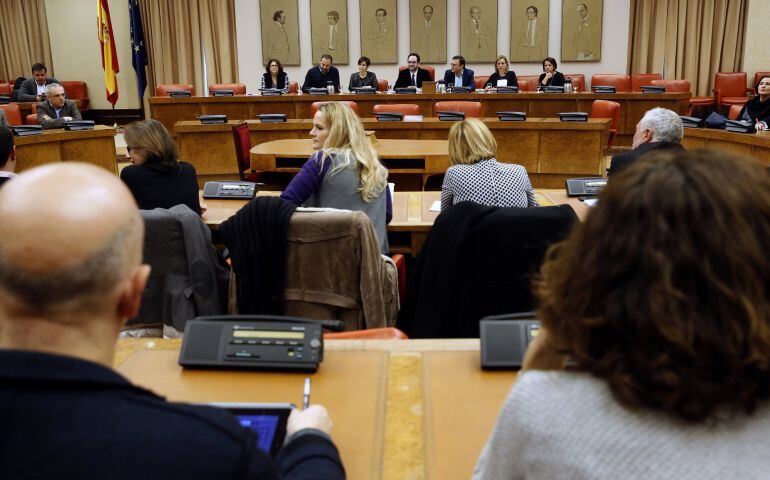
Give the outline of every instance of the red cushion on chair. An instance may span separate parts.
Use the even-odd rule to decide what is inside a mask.
[[[399,329],[391,327],[384,328],[380,328],[351,331],[336,333],[324,333],[324,340],[333,339],[388,339],[393,340],[404,339],[408,339],[407,335]]]
[[[325,101],[321,102],[314,102],[311,104],[310,113],[311,117],[315,116],[320,106],[326,103],[332,103],[329,101]],[[343,101],[340,103],[345,103],[358,115],[358,106],[356,102],[352,101]]]
[[[373,113],[384,113],[382,112],[400,113],[404,115],[420,115],[420,109],[419,105],[413,104],[378,104],[373,107]]]
[[[662,80],[662,74],[631,74],[631,91],[636,92],[642,92],[641,86],[645,86],[650,85],[653,80]]]
[[[79,101],[79,109],[82,111],[88,110],[89,104],[89,97],[86,82],[80,81],[62,81],[61,84],[64,87],[67,99]]]
[[[156,96],[170,96],[170,91],[188,91],[193,96],[195,96],[195,88],[193,85],[185,84],[161,84],[156,87]]]
[[[475,76],[474,81],[475,81],[475,85],[477,89],[481,89],[485,88],[487,82],[490,76]]]
[[[440,111],[459,111],[465,113],[466,117],[482,118],[483,114],[483,108],[481,102],[467,101],[443,101],[434,103],[434,116],[438,117]]]
[[[602,100],[593,100],[590,116],[592,118],[609,118],[613,119],[607,147],[611,148],[614,142],[614,139],[618,128],[620,109],[621,108],[620,103],[612,101]]]
[[[628,75],[612,74],[594,74],[591,79],[591,83],[592,89],[597,86],[612,86],[616,88],[616,93],[629,92],[631,91],[631,80]]]
[[[239,83],[223,83],[221,84],[213,84],[209,85],[209,94],[213,91],[224,90],[233,90],[234,95],[246,95],[246,88],[245,84]]]
[[[0,105],[0,109],[3,109],[6,113],[6,118],[8,122],[11,126],[17,126],[22,125],[22,119],[19,107],[16,103],[9,103],[11,104]]]

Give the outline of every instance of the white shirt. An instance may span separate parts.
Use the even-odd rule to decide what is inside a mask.
[[[529,20],[526,40],[525,46],[529,46],[532,47],[536,46],[536,38],[537,18]]]
[[[36,83],[37,93],[37,95],[41,95],[45,94],[45,90],[46,84],[40,85]]]
[[[333,49],[334,49],[333,39],[334,35],[335,34],[337,29],[337,25],[333,25],[329,25],[328,47],[328,48]]]

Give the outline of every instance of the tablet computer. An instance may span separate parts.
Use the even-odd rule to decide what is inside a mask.
[[[243,427],[254,431],[257,437],[257,447],[274,458],[285,441],[288,417],[295,406],[289,403],[211,403],[207,405],[225,409],[232,413]]]

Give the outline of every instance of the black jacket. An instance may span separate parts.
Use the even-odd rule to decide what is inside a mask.
[[[18,98],[16,101],[23,102],[33,102],[37,101],[37,89],[36,82],[34,78],[29,78],[24,80],[19,89]],[[56,78],[49,78],[47,77],[45,81],[45,86],[53,83],[60,83]]]
[[[474,71],[468,68],[464,68],[462,78],[462,86],[471,88],[475,90],[474,75]],[[455,75],[451,69],[446,69],[444,76],[444,81],[445,85],[450,86],[454,85],[455,81]]]
[[[327,88],[327,82],[331,81],[337,94],[341,91],[339,72],[336,67],[332,66],[327,74],[323,74],[318,66],[315,66],[308,70],[308,71],[301,89],[304,92],[308,92],[312,88]]]
[[[763,122],[769,126],[770,126],[770,98],[764,102],[761,102],[759,96],[755,96],[746,103],[739,114],[738,120],[743,120],[744,114],[748,113],[752,123]]]
[[[281,450],[274,461],[256,448],[256,438],[252,432],[241,427],[232,415],[216,408],[170,403],[148,391],[133,385],[115,371],[100,365],[76,358],[17,350],[0,350],[0,478],[29,480],[58,478],[97,479],[156,479],[173,480],[313,478],[326,479],[342,479],[345,475],[337,449],[326,437],[311,433],[299,435]]]
[[[647,142],[630,151],[612,156],[611,165],[607,175],[614,175],[625,168],[629,166],[641,156],[651,151],[683,151],[684,149],[681,144],[670,142]]]
[[[400,71],[397,80],[396,80],[394,88],[403,88],[411,86],[411,73],[408,68]],[[430,74],[427,70],[418,67],[416,75],[416,87],[421,88],[423,81],[431,81]]]
[[[497,81],[503,79],[507,80],[507,86],[511,86],[518,87],[518,83],[516,75],[513,71],[508,71],[502,78],[497,71],[491,75],[487,81],[487,83],[491,83],[493,88],[497,86]]]
[[[556,71],[546,84],[546,86],[564,86],[566,82],[564,75],[560,72]],[[538,88],[543,86],[542,82],[545,77],[545,73],[543,73],[539,76],[538,83]]]
[[[178,165],[158,164],[127,165],[121,172],[120,177],[132,193],[140,209],[147,210],[162,208],[168,209],[179,204],[184,204],[200,216],[201,210],[196,172],[193,166],[185,162],[178,162]]]

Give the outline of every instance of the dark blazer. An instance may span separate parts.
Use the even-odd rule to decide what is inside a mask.
[[[411,73],[408,68],[399,72],[394,88],[403,88],[411,86]],[[418,67],[416,75],[416,87],[421,88],[423,81],[431,81],[430,74],[427,70]]]
[[[492,88],[497,86],[497,81],[503,79],[507,80],[508,86],[513,86],[518,87],[518,83],[516,75],[514,72],[509,70],[502,78],[497,71],[490,76],[487,82],[492,84]]]
[[[37,85],[34,78],[29,78],[24,81],[21,85],[17,101],[22,102],[33,102],[37,101]],[[48,85],[54,83],[59,83],[58,79],[52,78],[46,78],[45,85]]]
[[[651,151],[659,150],[662,151],[683,151],[684,149],[681,144],[669,142],[647,142],[632,150],[612,156],[611,165],[607,175],[614,175],[625,168],[629,166],[641,156]]]
[[[302,88],[302,92],[308,92],[312,88],[326,88],[328,80],[333,83],[336,93],[339,93],[341,90],[339,72],[336,67],[332,66],[326,75],[323,74],[318,66],[313,66],[307,73]]]
[[[182,203],[201,216],[201,210],[196,172],[193,166],[185,162],[178,162],[177,166],[160,163],[133,165],[126,166],[121,172],[120,176],[133,195],[140,209],[149,210],[156,208],[163,208],[167,209]]]
[[[548,86],[563,86],[566,82],[564,75],[560,72],[556,71],[546,84]],[[538,86],[543,86],[542,82],[545,77],[545,73],[542,73],[539,77],[538,82]]]
[[[748,101],[743,107],[739,115],[738,120],[743,120],[747,112],[751,122],[754,123],[762,122],[769,126],[770,126],[770,98],[764,102],[760,102],[760,97],[757,95]]]
[[[463,72],[462,81],[464,87],[475,88],[474,77],[474,71],[470,69],[465,68]],[[455,79],[455,75],[451,69],[446,69],[444,76],[444,82],[446,86],[454,85]]]
[[[378,88],[378,82],[375,72],[368,71],[366,76],[362,80],[357,71],[351,74],[349,82],[348,90],[352,92],[354,88],[365,87],[371,87],[377,90]]]
[[[78,109],[75,101],[71,100],[66,100],[57,118],[55,109],[51,105],[48,100],[36,104],[36,110],[38,117],[38,122],[44,129],[63,128],[65,122],[62,117],[68,116],[73,118],[73,120],[82,120],[82,116]]]
[[[272,77],[269,73],[263,73],[263,88],[288,89],[288,76],[286,72],[281,72],[278,76],[278,84],[273,86]]]
[[[273,460],[257,448],[254,432],[245,429],[226,411],[210,407],[170,403],[149,391],[133,385],[118,373],[104,366],[76,358],[18,350],[0,350],[0,441],[4,447],[0,459],[0,477],[6,479],[41,479],[66,477],[84,480],[97,479],[177,479],[181,480],[311,478],[343,479],[345,475],[338,452],[329,439],[313,430],[298,432]]]

